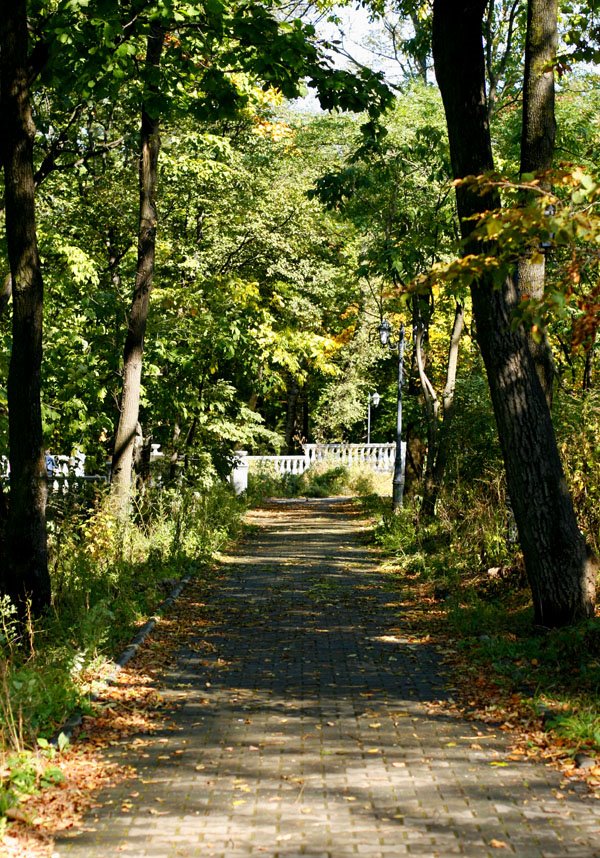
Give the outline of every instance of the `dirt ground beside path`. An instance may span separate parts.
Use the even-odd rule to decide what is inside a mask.
[[[107,743],[101,758],[130,775],[105,788],[81,825],[56,837],[54,855],[69,858],[114,855],[220,858],[247,856],[334,858],[400,856],[491,856],[505,853],[530,858],[570,855],[585,858],[600,856],[600,803],[559,792],[560,775],[540,764],[510,759],[507,736],[492,727],[445,713],[438,704],[449,696],[450,679],[433,644],[415,639],[403,624],[402,595],[379,570],[377,552],[366,544],[364,523],[351,503],[341,500],[278,502],[250,515],[251,533],[221,564],[212,586],[190,585],[133,666],[126,680],[131,708],[136,687],[160,697],[162,717],[127,726]]]

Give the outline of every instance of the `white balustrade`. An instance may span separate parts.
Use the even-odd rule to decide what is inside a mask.
[[[303,445],[303,455],[282,455],[248,456],[245,451],[237,451],[235,464],[230,479],[237,493],[246,490],[248,471],[256,472],[262,468],[268,469],[280,476],[288,475],[300,475],[313,466],[319,463],[326,463],[334,467],[338,465],[367,467],[376,472],[392,473],[394,469],[396,443],[353,444],[335,443],[324,444],[313,443]],[[78,481],[91,480],[106,481],[106,477],[85,474],[85,455],[77,451],[71,456],[46,454],[46,466],[50,490],[65,492],[69,490],[69,483],[75,485]],[[9,474],[8,458],[3,455],[0,459],[0,479],[7,479]],[[159,444],[152,444],[151,462],[157,461],[164,456]]]
[[[296,475],[302,474],[310,465],[305,455],[284,455],[280,456],[272,455],[265,456],[248,456],[247,459],[250,469],[255,472],[262,468],[270,468],[279,475],[289,474]]]
[[[395,443],[384,443],[376,444],[304,444],[305,454],[311,465],[325,460],[348,466],[356,464],[370,467],[372,470],[386,472],[393,471],[396,447]]]
[[[323,462],[350,467],[354,465],[364,466],[379,472],[393,472],[396,447],[395,443],[376,444],[344,444],[340,443],[324,444],[303,444],[304,455],[258,456],[247,456],[250,470],[255,472],[262,467],[271,467],[278,475],[291,474],[301,474],[316,464]]]

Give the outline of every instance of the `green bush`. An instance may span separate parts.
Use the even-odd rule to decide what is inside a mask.
[[[154,611],[173,586],[173,580],[206,568],[207,561],[240,529],[245,506],[226,485],[216,480],[209,488],[150,489],[134,502],[132,516],[124,521],[114,516],[109,497],[100,495],[86,514],[56,518],[51,543],[52,609],[27,631],[28,640],[20,641],[14,609],[5,599],[0,605],[0,738],[5,748],[23,749],[34,746],[37,736],[48,736],[78,707],[85,703],[86,689],[82,678],[86,670],[115,655],[132,636],[136,628]]]
[[[249,474],[247,497],[251,505],[259,504],[268,497],[285,498],[301,497],[320,498],[343,495],[364,497],[391,490],[391,475],[374,473],[369,467],[353,466],[349,467],[335,464],[331,461],[325,460],[314,465],[302,474],[277,474],[273,466],[265,465],[258,470]]]

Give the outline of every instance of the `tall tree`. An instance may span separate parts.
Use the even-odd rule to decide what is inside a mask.
[[[506,469],[508,487],[515,516],[533,600],[536,621],[546,626],[559,626],[594,615],[596,569],[580,533],[560,460],[549,410],[530,352],[525,331],[512,325],[512,312],[519,297],[513,281],[508,278],[497,287],[491,275],[484,274],[474,283],[471,290],[478,341],[485,365]],[[436,74],[446,114],[454,178],[483,174],[494,168],[486,106],[482,22],[487,0],[434,0],[433,51]],[[457,206],[467,254],[475,249],[468,241],[473,229],[473,217],[501,205],[496,191],[480,194],[466,184],[457,186]]]
[[[155,111],[161,99],[194,110],[200,119],[232,117],[247,103],[243,82],[232,77],[234,69],[260,82],[265,88],[276,86],[288,97],[298,96],[300,79],[309,75],[325,107],[367,108],[371,121],[365,127],[367,135],[376,133],[374,116],[391,101],[390,94],[377,77],[365,70],[360,81],[348,73],[330,68],[313,43],[314,30],[298,20],[280,25],[274,13],[278,4],[237,3],[199,8],[181,0],[178,8],[164,18],[156,17],[149,34],[145,65],[148,82],[145,97],[151,96],[152,108],[144,101],[140,170],[140,228],[137,277],[124,356],[123,392],[113,460],[113,493],[121,507],[128,499],[134,443],[139,412],[143,343],[152,285],[157,222],[155,196],[158,171],[159,136]],[[160,58],[168,29],[170,49],[168,94],[158,90]],[[179,100],[174,94],[180,90],[186,94]],[[164,13],[158,5],[156,15]]]
[[[425,326],[421,320],[417,321],[415,332],[415,350],[416,362],[427,415],[427,453],[423,487],[423,496],[421,511],[425,518],[434,517],[437,500],[442,487],[446,468],[451,437],[451,427],[455,409],[455,396],[460,340],[464,326],[464,309],[462,304],[457,302],[450,337],[444,387],[440,397],[430,380],[425,369],[423,350],[423,342]]]
[[[523,97],[521,148],[521,174],[539,174],[543,187],[548,187],[546,173],[552,166],[556,133],[554,69],[558,44],[558,28],[557,24],[558,0],[529,0],[528,7]],[[520,294],[535,300],[541,300],[544,292],[545,276],[545,254],[536,246],[518,261],[518,286]],[[530,337],[529,344],[547,401],[551,405],[554,373],[552,356],[547,337],[536,340]]]
[[[27,3],[23,0],[2,5],[2,19],[0,23],[0,143],[4,174],[6,229],[12,284],[13,313],[12,318],[12,347],[8,381],[10,472],[10,497],[6,535],[6,562],[2,563],[0,586],[24,612],[26,602],[30,601],[33,612],[38,613],[50,603],[50,585],[47,560],[46,524],[46,482],[40,398],[40,373],[42,353],[43,282],[37,243],[34,196],[33,149],[34,128],[29,98],[29,84]]]
[[[112,483],[114,496],[120,504],[127,504],[130,491],[134,446],[139,415],[143,351],[154,272],[157,220],[156,196],[158,177],[158,161],[160,148],[159,119],[156,113],[156,102],[151,106],[148,102],[150,96],[157,93],[154,75],[158,72],[165,36],[165,28],[158,22],[152,22],[148,36],[145,61],[146,70],[149,81],[149,89],[142,107],[139,166],[139,228],[136,278],[132,304],[129,315],[123,362],[123,384],[112,466]]]

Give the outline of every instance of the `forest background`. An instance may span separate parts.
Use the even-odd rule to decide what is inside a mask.
[[[528,535],[525,510],[544,506],[512,484],[512,510],[507,506],[506,449],[495,428],[516,420],[491,399],[480,344],[484,318],[473,315],[472,284],[488,280],[494,296],[518,258],[544,269],[541,292],[521,288],[505,330],[552,358],[549,410],[576,517],[576,535],[565,538],[575,557],[598,554],[600,534],[600,434],[597,372],[599,147],[598,24],[593,5],[536,3],[546,15],[554,9],[556,39],[540,75],[553,81],[551,161],[524,169],[523,115],[524,63],[535,2],[471,3],[483,34],[482,60],[488,89],[482,115],[493,157],[479,169],[461,170],[459,147],[450,127],[448,90],[438,90],[433,67],[436,5],[402,2],[365,5],[372,20],[372,72],[344,41],[324,43],[313,23],[337,17],[333,9],[279,4],[40,0],[17,4],[2,29],[3,161],[7,178],[16,128],[30,147],[29,203],[36,217],[34,276],[22,287],[11,254],[10,212],[28,207],[11,199],[9,178],[3,208],[8,237],[0,243],[4,287],[0,299],[0,452],[11,457],[11,490],[2,487],[3,690],[4,739],[21,752],[83,701],[92,671],[157,604],[166,581],[200,567],[238,525],[240,505],[225,485],[236,448],[258,453],[295,452],[304,440],[364,442],[368,396],[378,390],[382,401],[372,412],[372,440],[395,439],[397,362],[380,344],[376,330],[383,316],[406,330],[404,428],[408,448],[406,506],[399,516],[384,514],[373,496],[366,503],[382,517],[378,535],[396,554],[404,574],[421,576],[448,605],[456,627],[478,635],[499,632],[486,649],[520,647],[517,632],[531,628],[554,585],[527,546],[535,540],[549,556],[544,539]],[[525,644],[552,650],[549,673],[572,672],[572,658],[589,657],[579,671],[579,698],[564,717],[588,718],[584,742],[600,745],[600,725],[590,702],[599,685],[600,633],[592,611],[574,582],[568,599],[546,625],[579,624],[555,645]],[[112,489],[45,496],[45,453],[85,453],[87,473],[113,471]],[[372,492],[367,477],[337,473],[278,491],[350,487]],[[161,490],[153,488],[148,462],[152,443],[162,445]],[[309,81],[325,109],[314,113],[295,102]],[[11,82],[19,75],[30,104],[11,105]],[[498,579],[513,608],[499,612]],[[436,69],[442,78],[444,58],[439,36]],[[478,201],[465,219],[465,194]],[[45,673],[36,672],[35,654],[42,651]],[[40,620],[27,617],[26,596]],[[486,177],[455,184],[469,173]],[[274,488],[267,479],[254,493]]]

